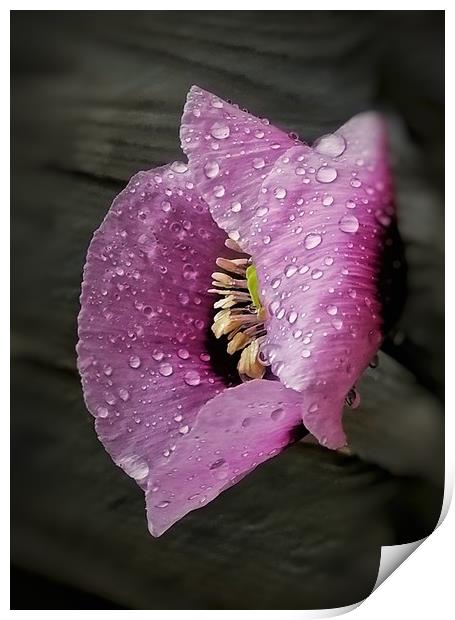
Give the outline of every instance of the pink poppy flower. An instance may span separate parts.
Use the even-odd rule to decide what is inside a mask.
[[[394,215],[384,121],[375,113],[361,113],[332,134],[321,137],[311,147],[267,123],[197,87],[190,88],[181,124],[181,143],[189,163],[180,162],[136,174],[116,199],[89,246],[83,279],[79,325],[78,363],[87,407],[94,416],[97,434],[114,461],[145,491],[149,529],[157,536],[190,511],[202,506],[302,435],[303,424],[325,447],[337,449],[347,444],[342,424],[343,406],[358,379],[375,355],[382,341],[384,306],[380,290],[380,276]]]

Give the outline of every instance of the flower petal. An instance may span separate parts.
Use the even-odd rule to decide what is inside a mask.
[[[259,464],[280,452],[298,436],[296,432],[301,424],[301,394],[283,387],[279,381],[253,380],[247,383],[228,389],[210,401],[200,410],[193,428],[178,444],[175,451],[169,459],[163,459],[158,463],[149,479],[147,495],[147,508],[150,532],[157,537],[187,513],[203,506],[242,478]]]
[[[242,240],[257,205],[257,198],[261,184],[277,159],[290,147],[299,143],[297,140],[269,124],[265,119],[261,120],[235,106],[194,85],[189,91],[182,119],[180,135],[183,150],[187,154],[198,188],[209,205],[213,217],[220,227],[228,233],[230,237],[247,250],[247,246]]]
[[[104,221],[91,242],[84,271],[79,320],[78,367],[81,375],[87,407],[96,418],[96,428],[100,439],[116,463],[145,488],[149,469],[156,458],[171,453],[175,444],[190,428],[200,407],[224,388],[224,381],[212,368],[206,346],[208,328],[212,319],[212,297],[206,293],[216,255],[229,253],[224,246],[225,235],[212,220],[207,207],[193,191],[193,182],[183,163],[175,163],[168,167],[138,173],[114,202]]]
[[[304,146],[292,148],[279,160],[263,185],[259,207],[268,213],[253,221],[249,239],[261,286],[262,300],[268,310],[267,337],[262,350],[271,363],[272,370],[287,387],[306,392],[310,405],[304,412],[304,424],[326,446],[336,448],[344,443],[341,416],[344,398],[376,352],[381,342],[382,314],[380,286],[383,252],[390,240],[388,236],[394,215],[386,149],[385,130],[381,117],[370,112],[355,117],[334,134],[321,139],[311,148]]]

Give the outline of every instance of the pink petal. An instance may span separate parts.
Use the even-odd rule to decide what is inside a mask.
[[[268,356],[273,371],[286,386],[305,393],[308,404],[303,417],[305,425],[326,446],[336,448],[345,442],[341,419],[344,398],[375,354],[381,342],[382,314],[379,285],[383,254],[394,214],[383,121],[378,115],[371,113],[356,116],[333,135],[322,140],[311,148],[302,146],[292,148],[277,162],[273,171],[264,182],[259,208],[268,210],[264,216],[253,221],[249,241],[262,289],[262,300],[268,309],[267,336],[262,352]]]
[[[175,451],[169,459],[163,459],[158,463],[149,479],[147,494],[147,508],[150,532],[157,537],[187,513],[203,506],[241,479],[258,465],[281,451],[296,438],[296,429],[301,423],[301,394],[285,388],[277,381],[254,380],[227,390],[207,403],[200,411],[192,429],[178,444]]]
[[[242,237],[248,229],[257,204],[258,192],[262,182],[271,170],[275,161],[290,147],[300,143],[285,133],[239,108],[194,85],[189,91],[182,119],[180,135],[183,150],[187,154],[198,187],[207,203],[216,222],[234,240],[247,249]]]
[[[224,380],[213,371],[206,349],[206,334],[213,315],[213,297],[207,294],[216,257],[221,251],[225,256],[224,235],[213,221],[205,204],[198,198],[185,164],[175,163],[169,167],[138,173],[114,202],[107,216],[91,242],[84,271],[79,323],[78,365],[82,380],[87,407],[96,418],[96,428],[100,439],[116,463],[145,488],[149,469],[157,458],[171,453],[175,444],[191,427],[200,407],[224,388]]]

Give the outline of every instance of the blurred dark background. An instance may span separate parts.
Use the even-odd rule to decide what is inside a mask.
[[[293,609],[344,606],[368,596],[376,580],[381,546],[409,542],[430,534],[439,517],[443,485],[443,268],[444,12],[254,12],[24,12],[11,12],[12,134],[12,609],[218,609],[253,608]],[[147,533],[142,492],[113,464],[96,439],[91,418],[85,409],[75,364],[76,322],[82,268],[89,240],[115,196],[133,173],[179,158],[178,126],[186,91],[194,82],[309,140],[340,125],[357,112],[374,107],[388,114],[400,227],[409,268],[405,310],[386,343],[379,367],[361,382],[362,407],[345,419],[353,457],[300,443],[256,471],[209,506],[190,515],[157,541]]]

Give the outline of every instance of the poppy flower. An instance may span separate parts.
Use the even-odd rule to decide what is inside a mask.
[[[113,459],[145,492],[150,533],[158,536],[187,513],[206,504],[267,459],[279,453],[306,429],[323,445],[334,450],[347,444],[342,424],[343,405],[356,400],[354,385],[376,354],[383,338],[384,302],[379,285],[394,216],[384,120],[377,113],[362,113],[311,146],[198,87],[190,88],[181,123],[181,143],[188,160],[136,174],[115,200],[90,245],[84,270],[79,320],[78,364],[87,407],[94,416],[97,435]]]

